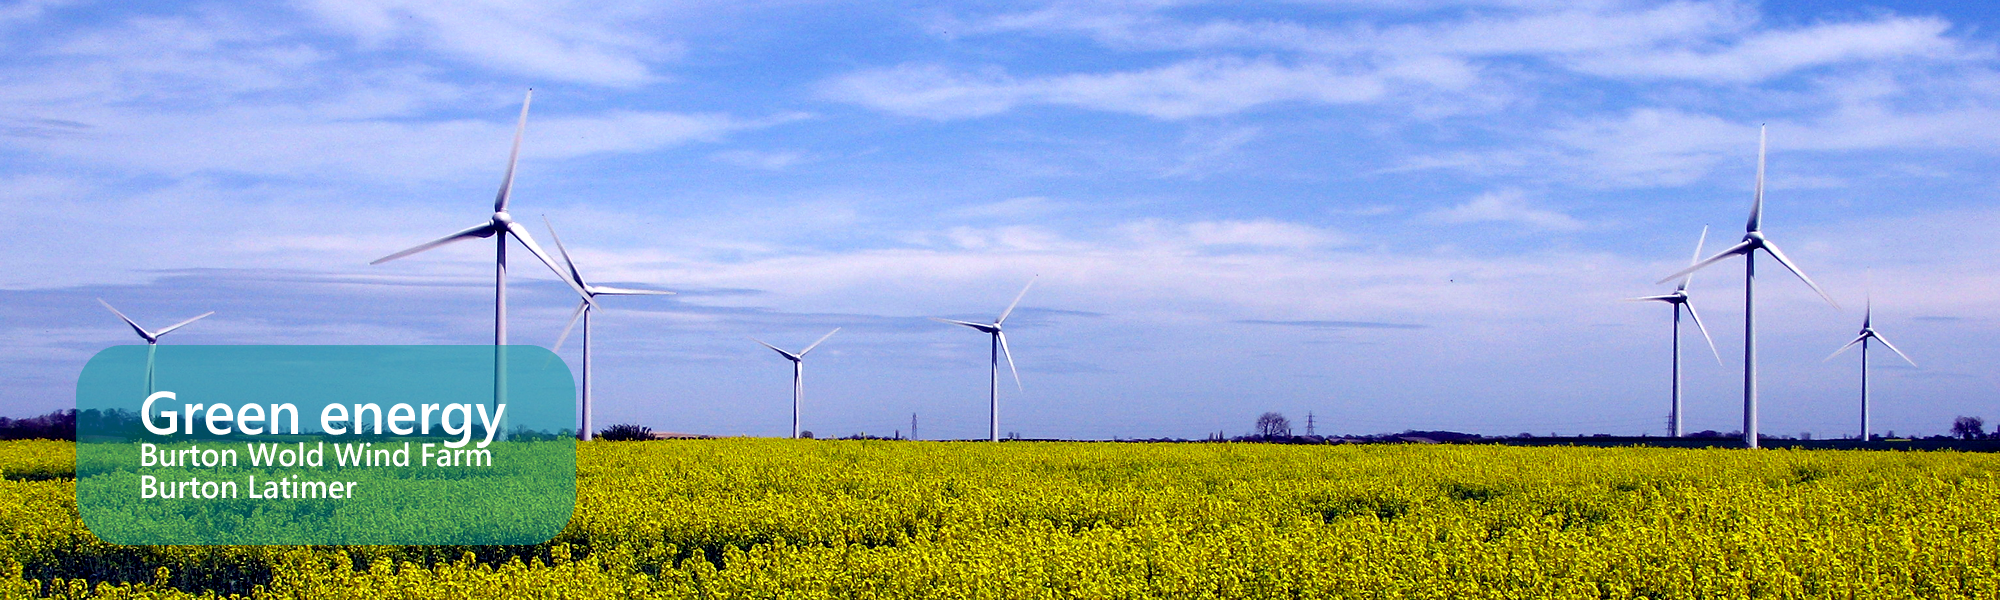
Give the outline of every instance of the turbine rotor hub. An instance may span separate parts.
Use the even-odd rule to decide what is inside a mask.
[[[493,218],[494,223],[503,224],[513,223],[513,220],[510,214],[504,210],[494,212],[492,219]]]

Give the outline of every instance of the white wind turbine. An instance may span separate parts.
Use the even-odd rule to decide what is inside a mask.
[[[182,327],[215,313],[210,311],[156,331],[150,331],[142,327],[107,302],[99,298],[98,302],[117,316],[136,332],[148,345],[148,353],[145,373],[146,391],[149,396],[155,391],[154,364],[155,355],[159,338]]]
[[[582,332],[581,397],[582,401],[580,439],[588,442],[593,438],[592,419],[592,397],[590,347],[590,314],[595,307],[592,300],[601,295],[675,295],[670,291],[633,289],[591,285],[584,280],[553,227],[545,215],[544,220],[567,269],[565,277],[582,290],[585,299],[579,303],[551,351],[559,351],[570,332],[581,318],[583,326]]]
[[[798,439],[800,432],[800,408],[803,393],[802,380],[802,365],[804,356],[814,349],[841,329],[837,327],[812,344],[797,353],[788,352],[760,340],[753,340],[774,351],[792,362],[793,368],[792,439]]]
[[[1763,250],[1837,309],[1839,305],[1808,277],[1802,273],[1775,244],[1767,240],[1761,230],[1761,218],[1765,173],[1766,138],[1764,128],[1760,126],[1760,145],[1752,208],[1746,226],[1746,234],[1741,242],[1709,258],[1664,278],[1656,283],[1663,283],[1694,272],[1732,256],[1742,255],[1745,261],[1744,419],[1743,432],[1747,448],[1758,448],[1757,381],[1753,300],[1756,251]]]
[[[998,441],[998,363],[1004,355],[1019,389],[1024,391],[1002,329],[1003,322],[1017,306],[1034,282],[1033,277],[1014,300],[993,323],[989,324],[955,320],[932,317],[931,319],[939,322],[964,326],[989,334],[992,338],[991,373],[989,407],[989,441]]]
[[[1857,337],[1828,356],[1825,360],[1830,360],[1857,344],[1861,345],[1861,396],[1860,413],[1861,419],[1860,440],[1865,441],[1870,440],[1870,417],[1868,367],[1868,347],[1871,340],[1881,343],[1912,366],[1917,366],[1915,362],[1878,333],[1872,327],[1872,294],[1871,292],[1864,314],[1864,322]]]
[[[532,94],[530,89],[523,104],[506,171],[494,204],[494,210],[489,221],[430,242],[389,255],[371,262],[372,266],[452,243],[474,238],[496,237],[495,356],[495,392],[496,404],[503,400],[505,384],[504,367],[504,347],[507,342],[506,317],[506,295],[507,241],[510,236],[517,240],[584,298],[585,303],[593,303],[588,294],[578,283],[563,275],[562,269],[534,242],[526,227],[514,221],[507,209]]]
[[[1722,360],[1686,292],[1691,283],[1692,272],[1684,277],[1674,293],[1628,299],[1628,301],[1655,301],[1667,303],[1674,307],[1672,353],[1672,388],[1670,414],[1671,437],[1680,438],[1683,433],[1683,417],[1681,395],[1682,390],[1681,375],[1681,355],[1679,349],[1681,314],[1683,307],[1706,340],[1719,366]],[[1707,231],[1705,226],[1690,263],[1699,260]]]

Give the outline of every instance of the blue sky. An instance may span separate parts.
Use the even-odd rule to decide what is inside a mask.
[[[1838,312],[1773,270],[1758,289],[1766,433],[1850,435],[1857,429],[1855,359],[1820,360],[1854,334],[1871,276],[1879,329],[1923,366],[1875,365],[1878,430],[1942,433],[1956,414],[2000,418],[1996,225],[2000,227],[2000,55],[1994,10],[1975,3],[1397,1],[1298,3],[1063,2],[1043,4],[463,2],[115,3],[28,0],[0,5],[0,236],[10,267],[0,271],[0,414],[30,414],[68,405],[83,361],[104,347],[136,340],[90,298],[103,297],[152,327],[214,309],[217,315],[167,337],[177,344],[487,344],[491,325],[491,245],[468,243],[371,268],[367,261],[481,221],[499,180],[522,92],[536,89],[512,212],[537,228],[546,213],[594,282],[677,290],[676,298],[609,298],[597,320],[598,421],[713,434],[781,435],[789,427],[787,364],[747,338],[800,347],[834,326],[846,328],[808,359],[805,428],[824,434],[891,433],[919,412],[924,438],[984,435],[985,339],[921,317],[992,318],[1031,275],[1041,277],[1009,328],[1027,391],[1003,390],[1003,432],[1085,438],[1242,434],[1262,411],[1315,416],[1323,433],[1448,429],[1496,434],[1664,431],[1669,311],[1617,300],[1671,289],[1650,283],[1680,267],[1706,224],[1711,250],[1739,238],[1753,179],[1758,124],[1770,124],[1771,152],[1766,232],[1848,309]],[[1686,337],[1689,428],[1731,430],[1740,424],[1741,270],[1734,262],[1696,277],[1693,291],[1726,365]],[[565,286],[516,251],[510,323],[517,343],[552,344],[573,301]]]

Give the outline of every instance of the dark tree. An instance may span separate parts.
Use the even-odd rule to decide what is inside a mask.
[[[1289,422],[1282,414],[1275,412],[1268,412],[1263,414],[1257,419],[1255,429],[1257,435],[1265,439],[1286,438],[1291,437],[1291,427]]]
[[[1977,417],[1958,416],[1953,423],[1951,431],[1954,436],[1966,440],[1973,440],[1985,438],[1983,418]]]
[[[0,417],[0,439],[38,439],[75,440],[77,414],[74,409],[60,409],[50,413],[31,418],[15,419]]]
[[[653,439],[652,431],[647,427],[630,424],[615,424],[600,431],[595,438],[607,441],[641,441]]]

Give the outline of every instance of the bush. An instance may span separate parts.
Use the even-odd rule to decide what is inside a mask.
[[[595,438],[607,441],[641,441],[654,439],[651,428],[632,424],[616,424],[601,430]]]

